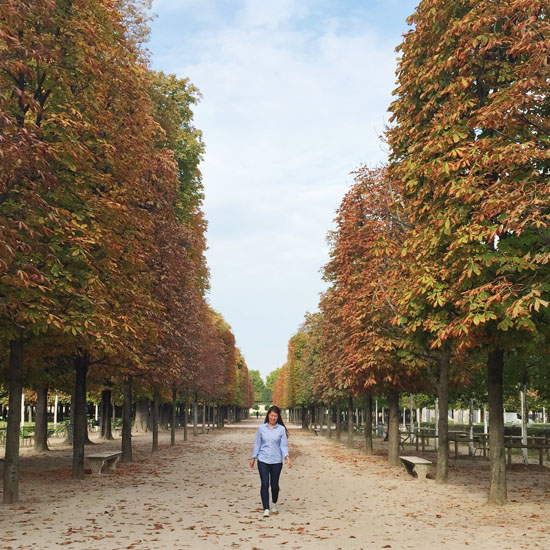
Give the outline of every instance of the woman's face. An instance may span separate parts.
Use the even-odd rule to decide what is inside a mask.
[[[276,424],[278,419],[278,414],[274,411],[273,411],[269,413],[268,418],[269,423],[272,425]]]

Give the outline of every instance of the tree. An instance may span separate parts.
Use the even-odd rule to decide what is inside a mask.
[[[388,460],[392,466],[399,466],[398,397],[400,391],[411,391],[420,388],[426,360],[419,355],[404,330],[392,300],[391,289],[408,283],[407,266],[401,261],[400,246],[405,234],[398,192],[383,169],[373,170],[362,168],[357,172],[355,183],[343,200],[337,212],[336,229],[330,236],[331,258],[325,269],[325,277],[332,285],[322,298],[320,308],[323,315],[321,341],[323,373],[319,379],[325,382],[325,387],[350,392],[357,396],[389,393],[390,419],[398,421],[390,423],[390,449]]]
[[[254,402],[258,403],[259,402],[263,401],[265,385],[258,370],[250,370],[249,374],[253,389],[254,398]]]
[[[487,353],[489,399],[491,426],[489,503],[502,504],[506,499],[506,488],[502,416],[502,378],[504,351],[536,338],[535,312],[548,305],[546,284],[548,204],[548,141],[544,117],[548,110],[546,46],[548,34],[548,3],[529,4],[519,0],[504,3],[424,0],[408,21],[415,27],[405,36],[399,61],[397,97],[391,107],[395,126],[388,133],[392,165],[391,176],[401,182],[410,222],[414,227],[414,251],[430,259],[422,293],[431,295],[435,310],[454,310],[451,318],[440,317],[432,324],[433,346],[442,350],[452,338],[461,349],[482,345]],[[437,255],[429,255],[429,249],[437,249]]]

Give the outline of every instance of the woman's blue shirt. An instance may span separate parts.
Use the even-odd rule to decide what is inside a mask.
[[[288,444],[285,427],[277,423],[271,430],[266,422],[257,429],[253,451],[251,458],[255,458],[262,462],[270,464],[282,463],[284,459],[288,456]]]

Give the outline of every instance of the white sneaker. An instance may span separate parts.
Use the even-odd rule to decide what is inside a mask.
[[[278,508],[276,503],[273,503],[271,507],[271,513],[276,514],[278,514]]]
[[[270,511],[269,509],[265,509],[263,515],[263,517],[269,517],[270,515]]]

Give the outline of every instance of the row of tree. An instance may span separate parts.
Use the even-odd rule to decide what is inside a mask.
[[[336,229],[329,237],[332,256],[324,272],[330,287],[321,298],[320,313],[308,318],[303,329],[290,340],[288,360],[276,384],[275,401],[285,406],[314,400],[330,403],[342,392],[364,395],[387,394],[390,411],[390,464],[398,464],[398,394],[437,391],[440,407],[437,482],[446,482],[448,469],[447,416],[449,386],[470,387],[483,362],[487,379],[490,426],[490,473],[489,502],[499,504],[506,501],[502,380],[505,363],[527,372],[525,365],[543,364],[539,379],[547,380],[550,234],[550,160],[549,93],[550,2],[442,0],[423,0],[408,21],[412,27],[399,47],[398,82],[390,108],[392,125],[386,133],[390,162],[382,169],[361,168],[337,212]]]
[[[144,45],[148,32],[146,18],[147,0],[9,0],[0,4],[0,343],[4,386],[10,394],[4,474],[4,503],[17,502],[20,407],[23,387],[32,387],[43,396],[48,388],[61,388],[68,364],[74,373],[73,411],[74,437],[73,477],[83,477],[86,433],[86,382],[88,374],[108,385],[124,384],[125,410],[123,433],[124,457],[129,460],[131,385],[133,379],[158,402],[165,389],[200,392],[216,403],[250,405],[251,387],[246,367],[227,322],[207,305],[208,271],[204,258],[206,224],[201,208],[203,193],[199,164],[204,148],[200,131],[194,127],[192,109],[200,95],[191,82],[151,70]]]

